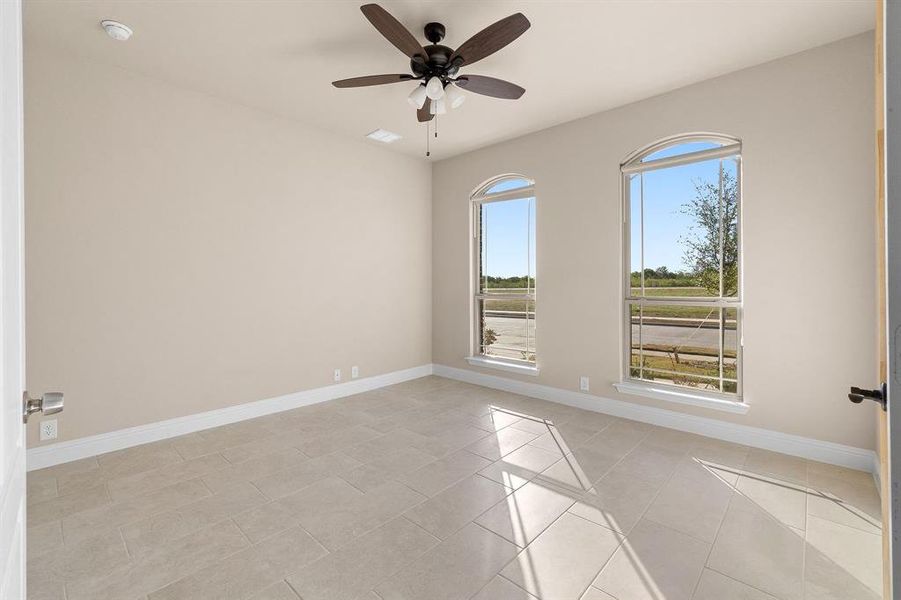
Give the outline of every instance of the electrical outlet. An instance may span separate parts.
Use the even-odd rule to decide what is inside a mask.
[[[40,422],[40,440],[45,441],[55,439],[57,438],[57,419],[51,419]]]
[[[339,369],[335,369],[334,372],[334,381],[336,382],[340,382],[341,380],[341,370]]]
[[[359,367],[357,366],[352,366],[351,375],[352,379],[355,379],[359,377]]]
[[[584,392],[588,392],[590,388],[589,381],[589,377],[587,376],[581,376],[580,379],[580,390]]]

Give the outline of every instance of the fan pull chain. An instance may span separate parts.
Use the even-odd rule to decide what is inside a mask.
[[[438,115],[436,112],[435,119],[435,129],[434,136],[437,140],[438,136]]]
[[[430,155],[430,146],[429,123],[427,120],[426,125],[426,137],[427,145],[426,156],[429,157]]]

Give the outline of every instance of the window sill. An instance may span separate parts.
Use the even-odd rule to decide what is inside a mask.
[[[692,393],[650,384],[627,381],[613,384],[616,390],[621,393],[695,406],[739,414],[746,414],[750,408],[747,403],[730,399]]]
[[[537,366],[524,364],[518,364],[501,360],[488,358],[483,356],[469,356],[464,359],[471,365],[479,367],[495,369],[512,373],[523,375],[538,376],[539,370]]]

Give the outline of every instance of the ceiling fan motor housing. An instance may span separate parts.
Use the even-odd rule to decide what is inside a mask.
[[[411,69],[416,77],[422,77],[427,80],[433,76],[438,76],[443,80],[449,77],[453,77],[459,70],[459,65],[456,60],[452,65],[449,60],[454,50],[442,45],[428,45],[423,48],[428,54],[428,61],[424,62],[416,59],[411,60]]]

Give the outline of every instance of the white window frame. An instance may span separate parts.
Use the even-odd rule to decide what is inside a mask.
[[[622,296],[623,300],[622,333],[622,382],[614,385],[619,392],[742,413],[747,411],[743,390],[743,338],[742,334],[743,316],[743,272],[742,215],[743,205],[741,141],[733,137],[712,133],[698,133],[670,137],[654,143],[631,154],[621,165],[621,182],[623,237]],[[738,192],[737,221],[737,251],[738,289],[735,298],[674,297],[658,296],[651,298],[644,296],[633,296],[631,292],[631,219],[630,176],[639,173],[698,162],[715,158],[732,158],[736,159]],[[645,306],[662,304],[669,305],[704,306],[735,309],[737,317],[736,330],[736,393],[705,390],[682,385],[631,377],[631,305]],[[719,147],[641,162],[648,156],[666,148],[692,142],[718,142]],[[641,264],[640,271],[643,282],[645,265]],[[720,365],[722,361],[723,345],[720,341]]]
[[[535,287],[527,288],[527,293],[495,294],[482,294],[480,285],[481,271],[481,209],[483,205],[495,202],[518,200],[529,200],[533,203],[537,202],[534,180],[523,175],[515,174],[507,174],[493,178],[480,186],[471,196],[471,294],[471,311],[470,356],[465,358],[471,365],[496,369],[519,374],[538,375],[537,326],[537,296]],[[532,343],[535,360],[523,360],[486,354],[482,354],[481,341],[480,301],[487,299],[517,299],[531,302],[535,332]],[[495,193],[488,193],[489,189],[506,180],[523,180],[530,183],[526,186]],[[537,273],[528,274],[537,281]],[[530,240],[530,244],[534,247],[537,240]]]

